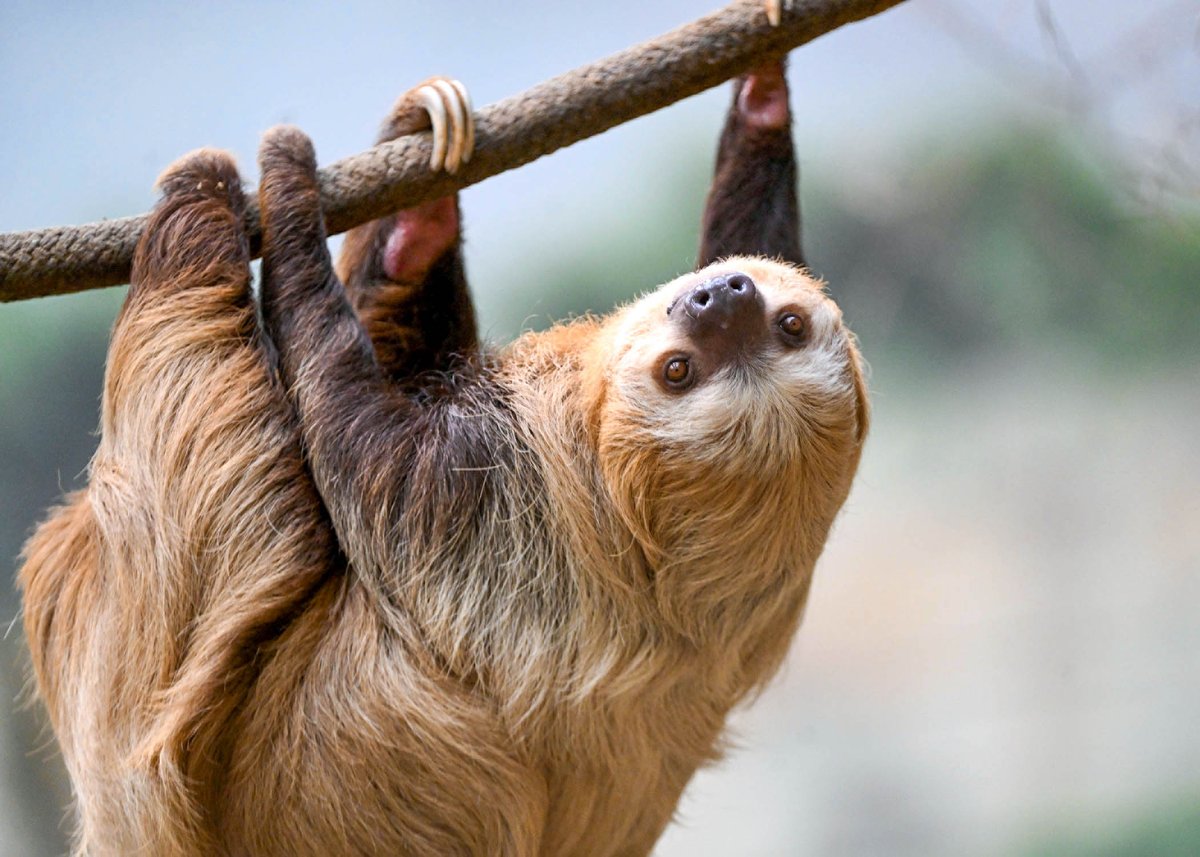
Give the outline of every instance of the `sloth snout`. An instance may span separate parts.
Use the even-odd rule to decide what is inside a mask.
[[[718,340],[728,347],[736,348],[759,338],[765,323],[762,299],[751,277],[741,272],[731,272],[715,276],[694,287],[680,298],[671,308],[669,315],[683,325],[687,333],[698,340]]]
[[[757,308],[757,290],[751,278],[743,273],[730,273],[714,277],[695,287],[683,298],[683,308],[688,315],[696,319],[704,317],[706,321],[718,323],[744,312],[750,312]]]

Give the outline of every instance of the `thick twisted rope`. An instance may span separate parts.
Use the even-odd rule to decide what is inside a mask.
[[[418,134],[383,143],[365,152],[336,162],[320,171],[322,207],[330,235],[394,211],[450,193],[708,89],[838,27],[884,11],[903,0],[792,0],[786,3],[780,26],[769,25],[762,0],[739,0],[722,9],[664,35],[549,80],[476,113],[476,149],[471,161],[455,175],[429,172],[429,134]],[[76,226],[59,227],[0,235],[0,303],[127,283],[134,249],[147,219],[142,215]],[[258,212],[251,193],[246,225],[256,247],[260,230]]]

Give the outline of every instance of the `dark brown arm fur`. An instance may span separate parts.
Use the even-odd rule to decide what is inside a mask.
[[[800,240],[800,215],[797,191],[797,168],[792,139],[784,61],[769,63],[734,81],[733,98],[719,144],[716,168],[703,219],[702,236],[697,269],[731,255],[763,255],[805,266]]]
[[[498,425],[506,421],[503,401],[478,364],[461,362],[458,371],[433,391],[394,384],[374,357],[370,340],[330,264],[316,192],[315,160],[309,139],[295,129],[279,128],[269,133],[262,146],[260,196],[264,227],[262,307],[267,328],[279,350],[281,371],[298,411],[311,470],[342,542],[360,573],[386,581],[397,581],[404,551],[451,534],[467,539],[472,522],[486,516],[499,495],[493,475],[508,468],[519,452]],[[414,360],[438,354],[441,349],[418,350]],[[448,368],[443,361],[427,368]]]
[[[376,357],[383,371],[394,383],[409,386],[430,371],[451,371],[458,362],[471,358],[478,349],[476,322],[463,261],[458,195],[432,201],[358,227],[347,233],[336,270],[375,348]],[[387,141],[427,126],[419,109],[411,101],[416,88],[403,96],[383,126],[377,142]]]

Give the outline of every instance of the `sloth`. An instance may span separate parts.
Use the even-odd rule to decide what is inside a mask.
[[[264,228],[260,307],[252,296],[242,186],[229,157],[206,149],[181,159],[160,178],[161,197],[137,248],[130,289],[114,329],[105,376],[100,443],[85,487],[52,512],[26,546],[20,580],[36,682],[69,769],[78,808],[80,854],[377,854],[618,855],[649,853],[695,769],[719,757],[726,714],[773,675],[801,618],[816,561],[853,480],[868,425],[868,405],[859,351],[836,306],[802,264],[788,96],[780,61],[737,79],[706,207],[698,268],[611,312],[527,333],[500,350],[480,345],[463,266],[458,198],[437,199],[353,230],[335,273],[319,208],[313,147],[299,130],[276,127],[262,142],[259,199]],[[383,131],[386,138],[433,126],[435,169],[455,169],[471,155],[470,109],[461,86],[436,78],[401,99]]]

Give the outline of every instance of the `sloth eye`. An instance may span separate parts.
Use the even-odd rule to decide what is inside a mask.
[[[807,324],[805,318],[796,313],[790,312],[782,315],[778,321],[778,326],[785,335],[789,342],[789,344],[800,345],[807,331]]]
[[[690,361],[685,357],[677,356],[669,359],[664,365],[663,376],[669,387],[678,389],[687,385],[691,379]]]

